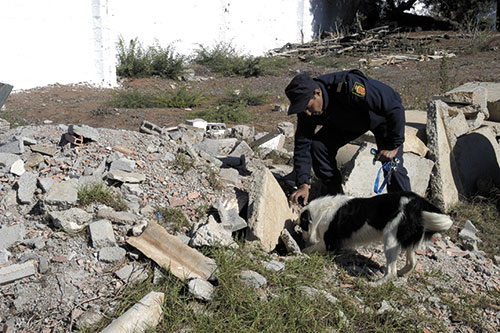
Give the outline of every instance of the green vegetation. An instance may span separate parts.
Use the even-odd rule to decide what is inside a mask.
[[[185,153],[181,152],[180,152],[176,154],[176,167],[185,172],[189,170],[194,167],[194,161],[190,156]]]
[[[203,99],[201,95],[197,93],[190,93],[184,86],[172,92],[164,92],[159,90],[155,92],[148,92],[135,89],[131,90],[119,90],[107,104],[108,107],[125,108],[129,108],[133,109],[138,108],[189,108],[199,106]]]
[[[290,65],[290,60],[276,57],[256,57],[240,55],[234,47],[229,43],[218,43],[212,48],[207,48],[202,45],[195,51],[194,63],[206,66],[215,72],[223,74],[225,76],[242,76],[246,77],[275,74],[278,70],[286,67]]]
[[[181,209],[172,207],[156,207],[156,214],[161,222],[159,223],[163,226],[169,231],[173,233],[180,231],[184,228],[189,228],[190,226],[188,219]]]
[[[158,76],[163,78],[176,79],[183,74],[185,67],[185,60],[183,56],[176,54],[173,46],[169,46],[165,48],[158,45],[150,46],[145,50],[142,45],[136,38],[130,41],[128,46],[121,37],[117,44],[117,56],[118,60],[117,69],[117,75],[124,77],[145,77]]]
[[[101,203],[113,208],[118,211],[123,211],[127,209],[126,201],[122,198],[120,194],[116,193],[109,187],[105,184],[101,182],[101,183],[90,184],[86,184],[79,188],[78,193],[78,200],[81,206],[87,206],[93,203]]]

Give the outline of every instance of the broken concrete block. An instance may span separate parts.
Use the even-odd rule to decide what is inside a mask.
[[[120,170],[111,170],[107,173],[106,178],[112,180],[116,180],[125,183],[138,183],[142,182],[146,180],[146,176],[143,174],[132,172],[128,172]]]
[[[417,129],[407,126],[405,128],[405,140],[403,146],[404,152],[407,153],[411,152],[420,156],[425,157],[428,151],[427,147],[420,138],[417,137]]]
[[[463,239],[478,240],[478,238],[475,234],[479,231],[470,220],[466,220],[465,224],[462,230],[459,232],[459,236]]]
[[[13,163],[19,160],[21,160],[20,156],[15,154],[9,153],[1,153],[0,151],[0,167],[5,167],[9,170]]]
[[[112,225],[110,221],[105,219],[102,219],[91,223],[90,222],[89,227],[90,235],[93,247],[98,248],[109,246],[113,246],[116,245],[116,242]]]
[[[222,182],[225,184],[238,186],[240,183],[240,178],[238,170],[231,168],[221,168],[219,171],[219,176]]]
[[[204,130],[206,130],[208,122],[202,119],[194,119],[190,120],[186,120],[186,122],[185,123],[190,126],[197,127],[195,128],[200,128]]]
[[[247,159],[252,157],[254,153],[254,152],[250,146],[244,141],[242,141],[236,145],[229,155],[229,156],[236,157],[240,157],[243,155]]]
[[[15,137],[15,138],[8,142],[4,143],[0,145],[0,152],[3,153],[20,154],[24,153],[24,143],[22,139],[17,137]]]
[[[19,203],[24,204],[28,204],[32,201],[37,186],[37,182],[38,174],[30,172],[24,172],[19,179],[18,183],[17,196]]]
[[[188,283],[188,290],[195,298],[199,300],[208,302],[212,300],[214,296],[215,292],[215,287],[209,282],[203,279],[199,278],[193,278]]]
[[[22,241],[25,235],[25,229],[23,223],[19,223],[11,226],[3,226],[0,230],[0,248],[7,249],[18,242]]]
[[[169,234],[165,229],[155,222],[151,222],[140,236],[127,238],[127,243],[136,248],[163,268],[171,271],[177,277],[181,279],[200,277],[204,279],[212,278],[217,269],[217,266],[214,260],[205,256],[196,250],[186,245],[177,237]]]
[[[481,108],[481,112],[485,114],[486,120],[489,115],[487,107],[487,90],[473,82],[469,82],[451,90],[445,93],[442,99],[444,102],[451,103],[456,103],[470,105],[479,105]]]
[[[152,291],[144,297],[118,318],[116,319],[101,332],[104,333],[139,333],[144,332],[157,326],[161,318],[163,301],[164,301],[164,294],[160,292],[156,292]]]
[[[116,223],[123,224],[128,224],[133,225],[138,220],[138,216],[132,213],[123,211],[118,211],[106,206],[102,205],[98,207],[97,217],[101,219],[105,219]]]
[[[0,247],[0,266],[6,265],[9,261],[9,256],[10,258],[11,253],[4,248]]]
[[[53,145],[48,145],[36,144],[31,146],[30,147],[32,152],[37,152],[43,155],[51,156],[51,157],[57,154],[58,150],[58,148],[57,147]]]
[[[238,208],[236,203],[236,207],[232,207],[226,208],[222,202],[219,202],[217,207],[223,228],[231,232],[234,232],[246,228],[247,224],[245,220],[240,216],[239,216],[237,208]]]
[[[447,133],[447,128],[449,120],[448,107],[444,102],[438,100],[432,101],[429,105],[427,116],[427,136],[430,159],[435,162],[433,173],[431,177],[431,194],[437,204],[442,210],[446,212],[454,205],[459,202],[459,188],[461,188],[461,184],[457,184],[458,172],[456,165],[455,156],[452,146],[450,146],[450,139]]]
[[[98,130],[91,127],[87,125],[69,125],[68,128],[68,133],[72,135],[79,136],[92,141],[99,141],[100,136]]]
[[[29,155],[27,159],[26,158],[25,167],[29,170],[35,168],[36,168],[42,163],[44,163],[45,159],[42,154],[38,153],[34,153],[30,155]]]
[[[232,128],[233,136],[238,139],[241,140],[247,140],[251,138],[255,135],[255,131],[253,127],[251,127],[244,125],[237,125],[233,127]]]
[[[467,125],[468,123],[469,130],[473,130],[477,129],[483,125],[485,119],[485,115],[482,113],[478,113],[478,114],[474,116],[474,117],[467,120]]]
[[[201,142],[193,145],[194,149],[199,152],[203,152],[213,157],[216,157],[220,155],[226,155],[230,153],[234,148],[238,142],[237,138],[215,139],[206,138]]]
[[[78,197],[78,179],[71,179],[63,182],[53,184],[49,191],[46,195],[44,199],[45,203],[49,205],[53,205],[57,206],[61,208],[67,208],[73,206],[77,203]]]
[[[34,264],[32,261],[28,261],[22,264],[14,264],[0,269],[0,285],[7,283],[26,277],[36,274],[36,269]]]
[[[229,134],[229,131],[224,123],[218,123],[208,122],[206,126],[206,134],[208,137],[215,138],[221,138],[225,137],[228,132]]]
[[[134,170],[136,166],[136,162],[132,160],[125,158],[119,158],[111,163],[110,167],[110,171],[113,170],[119,170],[127,172],[130,172]]]
[[[268,168],[260,166],[252,175],[249,191],[248,226],[249,226],[247,236],[248,240],[259,240],[264,250],[270,252],[275,248],[279,240],[280,235],[285,225],[286,221],[294,221],[297,217],[289,207],[287,198],[282,189]]]
[[[279,122],[277,126],[278,130],[287,138],[291,138],[294,137],[295,133],[295,128],[293,123],[289,122]]]
[[[453,116],[450,116],[449,122],[449,126],[448,127],[451,132],[456,138],[464,134],[466,134],[469,130],[469,126],[464,114],[460,112]]]
[[[217,245],[222,246],[228,246],[233,248],[237,248],[238,246],[232,238],[231,232],[225,229],[221,224],[217,223],[211,214],[207,219],[205,223],[199,223],[193,227],[195,231],[189,243],[190,246],[194,247],[209,246],[213,246]]]
[[[478,181],[485,177],[491,177],[492,181],[498,186],[500,186],[500,146],[496,138],[496,133],[492,127],[485,126],[460,137],[457,141],[453,150],[455,155],[458,173],[462,186],[462,190],[460,193],[467,195],[474,194],[477,190],[477,186]]]
[[[49,216],[52,220],[55,227],[60,227],[66,232],[72,234],[77,233],[84,229],[92,219],[92,215],[79,208],[74,207],[64,211],[57,211],[49,212]]]
[[[108,263],[116,263],[121,261],[125,258],[126,254],[126,250],[123,248],[115,246],[111,246],[107,247],[104,247],[99,250],[98,255],[98,259],[101,261]]]
[[[38,178],[38,185],[42,190],[44,193],[48,193],[55,182],[51,177],[46,177],[42,178]]]
[[[115,275],[123,281],[126,282],[133,282],[142,281],[148,278],[148,274],[146,269],[142,266],[134,264],[128,264],[117,271],[116,270]]]
[[[268,134],[253,142],[252,141],[251,147],[253,148],[264,149],[279,150],[283,149],[285,141],[285,136],[282,134],[277,134],[276,136],[275,132],[270,132],[271,136]]]
[[[403,156],[405,168],[407,169],[412,191],[420,195],[425,197],[434,165],[434,162],[430,160],[412,153],[405,153]]]
[[[140,132],[152,135],[159,135],[163,134],[163,129],[160,127],[151,122],[144,120],[142,122],[139,130]]]

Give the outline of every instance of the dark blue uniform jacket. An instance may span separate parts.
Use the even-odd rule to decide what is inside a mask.
[[[298,114],[294,153],[294,168],[296,173],[298,185],[309,182],[311,166],[312,167],[310,147],[317,125],[323,125],[334,131],[340,131],[345,133],[362,135],[365,131],[377,129],[382,124],[386,129],[384,138],[377,137],[378,132],[374,131],[377,138],[378,149],[384,149],[391,150],[403,144],[404,140],[405,115],[400,96],[390,87],[381,82],[365,77],[359,70],[350,70],[324,75],[314,79],[319,84],[323,94],[323,114],[319,116],[308,116],[303,112]]]

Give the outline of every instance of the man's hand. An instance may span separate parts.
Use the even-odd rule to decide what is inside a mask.
[[[298,190],[291,194],[293,195],[290,196],[290,200],[295,203],[299,203],[298,202],[301,197],[303,200],[303,204],[306,205],[307,205],[308,201],[309,193],[310,186],[307,184],[303,184],[299,186]]]
[[[398,147],[393,150],[379,150],[376,156],[375,155],[375,160],[380,160],[378,161],[386,162],[391,161],[396,155],[400,147]]]

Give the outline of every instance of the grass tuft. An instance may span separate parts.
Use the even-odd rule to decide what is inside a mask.
[[[161,216],[160,221],[161,219],[161,223],[159,223],[172,233],[174,233],[178,231],[182,231],[183,228],[189,228],[190,224],[188,219],[181,209],[173,207],[157,207],[156,210],[157,215]]]
[[[94,184],[87,184],[82,186],[78,191],[78,200],[81,206],[87,206],[92,203],[101,203],[113,208],[118,211],[125,211],[127,207],[126,201],[118,194],[113,192],[110,188],[103,183],[98,183]]]

